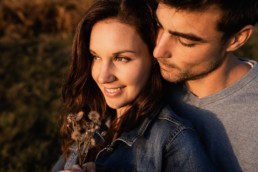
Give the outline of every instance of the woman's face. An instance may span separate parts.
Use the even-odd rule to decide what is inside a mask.
[[[117,109],[118,115],[122,113],[140,93],[144,88],[149,76],[152,64],[152,55],[148,50],[147,46],[143,41],[140,36],[132,26],[120,22],[114,19],[107,19],[97,23],[93,26],[90,38],[90,51],[93,57],[92,70],[92,76],[102,92],[108,105],[113,109]]]

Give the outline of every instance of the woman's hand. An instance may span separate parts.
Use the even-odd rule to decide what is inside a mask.
[[[58,172],[95,172],[95,163],[93,162],[88,162],[84,164],[83,165],[82,169],[79,165],[73,165],[71,169],[69,170],[63,170]]]

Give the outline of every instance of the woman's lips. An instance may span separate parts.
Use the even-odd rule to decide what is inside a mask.
[[[112,97],[120,95],[122,92],[124,87],[109,88],[105,88],[104,86],[104,93],[107,97],[108,96]]]

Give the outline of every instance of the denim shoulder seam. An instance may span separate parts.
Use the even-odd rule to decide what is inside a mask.
[[[181,124],[182,125],[178,125],[175,129],[174,127],[173,133],[172,131],[168,138],[166,143],[165,144],[165,150],[168,150],[171,145],[175,139],[176,139],[178,135],[182,133],[184,131],[188,131],[186,130],[190,131],[192,130],[193,132],[193,129],[189,127],[187,127]]]

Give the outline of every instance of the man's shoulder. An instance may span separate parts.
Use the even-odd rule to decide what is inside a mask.
[[[248,81],[248,83],[254,83],[256,86],[258,82],[258,66],[257,61],[245,58],[240,58],[240,60],[250,65],[251,66],[251,70],[242,78],[241,79],[240,81]]]
[[[255,60],[251,60],[253,59],[240,57],[238,59],[241,61],[253,64],[254,65],[258,64],[257,63],[257,61]]]

